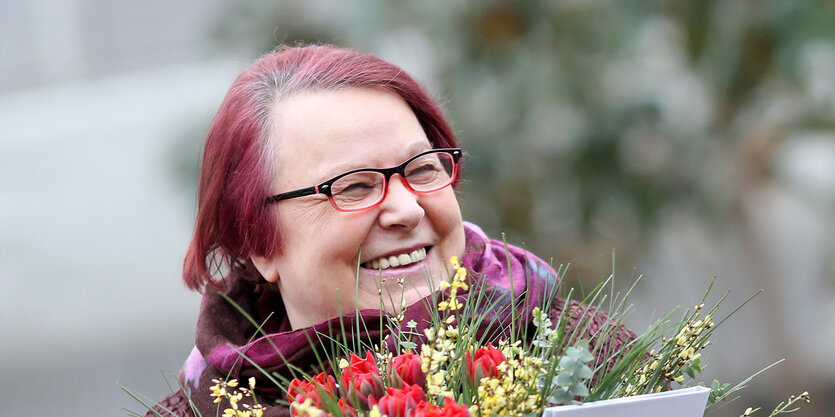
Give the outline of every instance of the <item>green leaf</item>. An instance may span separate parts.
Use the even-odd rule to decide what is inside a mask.
[[[571,369],[575,368],[578,364],[582,365],[583,364],[578,361],[568,356],[565,356],[561,357],[559,362],[559,366],[566,369]]]
[[[573,396],[565,389],[560,389],[555,392],[549,399],[549,401],[555,404],[569,404],[573,402]]]
[[[558,385],[562,387],[566,387],[575,384],[579,382],[579,378],[571,372],[567,371],[563,371],[557,376],[556,380]]]
[[[702,371],[698,368],[698,364],[694,364],[691,362],[681,368],[681,371],[686,374],[692,379],[696,379],[696,373]]]
[[[585,365],[574,375],[582,379],[588,379],[592,378],[593,374],[593,372],[591,368]]]
[[[569,392],[574,396],[579,396],[584,397],[589,395],[589,391],[587,387],[582,383],[578,383],[570,387]]]

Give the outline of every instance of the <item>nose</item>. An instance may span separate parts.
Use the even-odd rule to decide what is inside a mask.
[[[388,187],[384,201],[381,204],[381,210],[378,220],[380,224],[383,228],[398,228],[406,230],[410,230],[416,228],[426,213],[418,200],[419,196],[410,191],[405,185],[403,179],[399,174],[395,174],[390,179],[387,186]]]

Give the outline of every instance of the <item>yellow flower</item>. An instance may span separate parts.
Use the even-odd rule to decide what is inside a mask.
[[[223,417],[252,417],[250,412],[241,410],[225,409],[224,412]]]
[[[211,392],[210,396],[217,397],[212,401],[219,404],[224,399],[228,399],[230,408],[224,408],[223,417],[262,417],[266,407],[256,403],[253,407],[243,403],[244,410],[240,409],[238,403],[242,400],[244,396],[255,398],[253,391],[255,386],[255,378],[249,378],[248,382],[251,389],[241,387],[240,389],[230,393],[227,387],[237,387],[240,383],[235,379],[224,381],[216,379],[211,380],[216,384],[209,387]]]
[[[263,417],[266,407],[263,406],[259,404],[257,404],[253,406],[251,410],[252,410],[253,417]]]
[[[463,304],[460,303],[457,298],[454,298],[450,300],[448,304],[449,310],[454,311],[458,310],[462,308],[463,308]],[[440,310],[440,306],[439,304],[439,308]]]
[[[234,394],[229,396],[228,398],[231,406],[234,410],[238,410],[238,405],[237,403],[241,400],[243,396],[241,393],[237,392]]]
[[[214,403],[219,403],[230,395],[227,389],[227,386],[233,386],[237,385],[236,380],[224,381],[217,379],[212,379],[212,382],[215,382],[215,385],[208,387],[211,392],[210,396],[215,397]],[[235,385],[231,385],[234,381]]]
[[[314,417],[319,417],[323,411],[312,405],[312,400],[308,397],[303,403],[294,402],[292,405],[292,411],[294,411],[296,415]]]

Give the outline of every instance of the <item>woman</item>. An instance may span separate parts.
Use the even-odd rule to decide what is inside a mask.
[[[258,59],[234,81],[211,126],[205,146],[195,232],[185,260],[184,281],[192,289],[205,291],[196,333],[196,344],[181,373],[182,388],[163,400],[156,409],[160,414],[194,415],[186,400],[190,397],[202,415],[216,415],[217,406],[207,390],[213,378],[256,378],[259,402],[268,406],[285,395],[284,391],[263,379],[263,371],[291,376],[291,368],[314,370],[320,366],[309,338],[336,328],[363,328],[359,336],[377,340],[386,330],[378,325],[380,314],[403,312],[406,319],[426,325],[426,303],[420,302],[448,276],[449,258],[460,257],[463,265],[505,304],[515,303],[521,322],[529,323],[532,303],[518,303],[518,295],[526,294],[525,300],[538,300],[558,286],[556,272],[544,262],[522,250],[489,240],[477,226],[463,222],[454,189],[461,167],[462,151],[440,109],[411,77],[397,67],[370,55],[327,46],[283,47]],[[486,330],[509,319],[508,314],[485,313]],[[287,407],[270,406],[266,415],[289,415]],[[238,308],[244,310],[268,335],[263,337]],[[340,326],[345,320],[362,321],[362,326]],[[555,316],[563,306],[557,302],[550,313]]]

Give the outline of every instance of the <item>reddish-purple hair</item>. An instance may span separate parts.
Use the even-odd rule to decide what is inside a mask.
[[[261,57],[240,74],[231,86],[210,127],[205,145],[198,195],[198,210],[193,237],[185,257],[183,279],[187,287],[199,291],[217,275],[234,277],[245,270],[252,271],[250,256],[271,257],[280,248],[281,238],[275,216],[269,213],[264,203],[272,176],[277,175],[271,159],[269,135],[272,121],[270,116],[276,104],[297,93],[313,91],[364,87],[385,89],[399,95],[411,108],[434,147],[459,147],[458,142],[439,107],[412,77],[398,67],[371,55],[325,45],[282,47]]]

